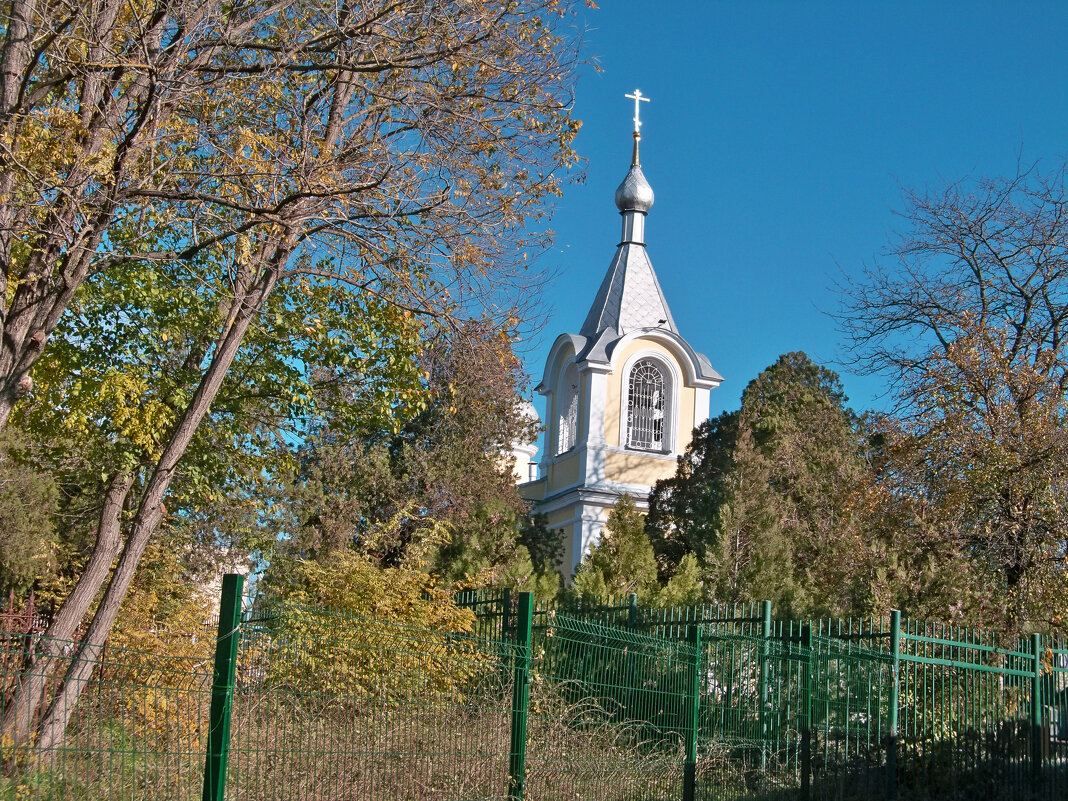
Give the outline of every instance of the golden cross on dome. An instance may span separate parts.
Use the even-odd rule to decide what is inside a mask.
[[[634,100],[635,110],[635,114],[633,121],[635,126],[634,133],[639,134],[641,125],[640,118],[640,102],[649,102],[649,98],[642,95],[641,90],[636,89],[633,94],[626,94],[625,97]]]

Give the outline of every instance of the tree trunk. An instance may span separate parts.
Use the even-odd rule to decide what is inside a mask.
[[[36,5],[34,0],[15,1],[10,4],[8,12],[5,16],[6,29],[0,59],[0,129],[6,137],[11,135],[10,123],[15,113],[22,84],[22,76],[31,57],[31,38]],[[16,213],[14,204],[0,202],[0,257],[6,265],[16,238],[12,233]],[[0,152],[0,197],[10,197],[14,196],[17,180],[15,171],[9,168],[9,158]],[[0,270],[0,298],[8,297],[8,270]],[[10,412],[4,408],[8,403],[4,402],[0,404],[0,429],[2,429]],[[6,324],[6,316],[0,316],[0,329]],[[0,304],[0,308],[6,309],[6,304]]]
[[[291,249],[289,242],[275,250],[267,270],[253,286],[247,295],[234,304],[235,311],[228,326],[224,329],[212,359],[197,390],[164,450],[150,478],[131,526],[131,531],[101,602],[64,678],[62,687],[52,700],[42,719],[37,747],[39,757],[46,760],[52,751],[62,744],[66,728],[81,693],[90,679],[108,636],[113,626],[144,551],[164,516],[163,501],[181,459],[218,392],[251,322],[272,289]]]
[[[97,539],[86,567],[75,587],[42,637],[38,652],[32,658],[21,676],[4,711],[1,729],[5,738],[16,744],[23,743],[44,699],[47,683],[61,654],[63,641],[70,640],[105,582],[121,546],[121,511],[133,481],[131,471],[120,471],[112,480],[107,489],[99,518]]]

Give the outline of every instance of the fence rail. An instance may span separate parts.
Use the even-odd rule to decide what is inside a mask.
[[[1038,635],[1006,645],[990,634],[901,620],[898,614],[862,621],[774,621],[770,604],[643,609],[630,597],[599,605],[534,605],[529,595],[494,592],[462,594],[457,601],[471,610],[470,627],[415,627],[318,608],[241,602],[240,580],[226,580],[217,636],[166,657],[113,647],[96,655],[62,742],[45,749],[6,730],[0,738],[0,801],[31,799],[338,799],[460,801],[464,799],[758,801],[781,799],[1055,800],[1068,797],[1068,640]],[[0,690],[6,725],[61,698],[62,677],[79,646],[18,631],[0,634]],[[20,683],[36,676],[39,700],[20,710],[11,704]]]

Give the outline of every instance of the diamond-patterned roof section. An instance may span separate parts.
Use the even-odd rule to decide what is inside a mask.
[[[623,243],[619,247],[597,294],[581,330],[582,335],[589,337],[609,328],[615,329],[621,335],[637,329],[659,327],[677,334],[678,332],[644,245],[633,243]]]

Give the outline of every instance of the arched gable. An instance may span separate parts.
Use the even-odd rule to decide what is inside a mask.
[[[647,340],[660,344],[674,356],[682,375],[683,384],[692,387],[713,388],[719,385],[723,379],[708,365],[707,360],[698,353],[681,337],[673,332],[660,329],[645,329],[625,334],[612,343],[608,351],[608,355],[614,372],[621,367],[617,362],[619,355],[627,352],[630,344],[638,340]]]
[[[586,338],[580,335],[570,334],[561,334],[554,342],[547,357],[545,369],[541,380],[536,390],[542,394],[549,394],[555,390],[559,373],[568,360],[575,357],[582,352],[586,344]]]

